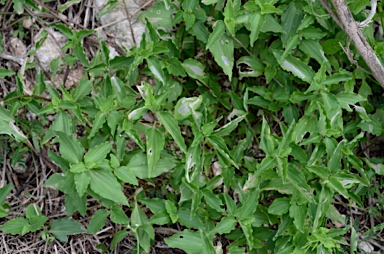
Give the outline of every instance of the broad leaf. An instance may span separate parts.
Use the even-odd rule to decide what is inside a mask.
[[[93,191],[102,197],[116,202],[121,204],[128,205],[128,202],[123,192],[122,192],[120,184],[117,181],[115,177],[112,172],[108,171],[105,169],[95,169],[89,171],[91,178],[90,186]]]
[[[69,241],[68,240],[67,236],[70,235],[81,233],[85,232],[85,231],[82,226],[82,224],[74,220],[67,218],[64,218],[60,219],[54,220],[48,232],[53,234],[58,240],[65,242]]]
[[[181,134],[181,132],[177,122],[175,118],[171,113],[167,112],[158,112],[157,115],[159,119],[173,138],[182,151],[185,153],[187,152],[187,148],[185,144],[184,139]]]
[[[151,178],[152,176],[153,178],[152,173],[154,170],[155,165],[158,161],[160,158],[160,154],[161,152],[164,148],[164,142],[165,142],[163,134],[157,129],[155,125],[153,127],[146,132],[146,142],[147,140],[146,146],[147,158],[148,172],[148,176],[146,177]]]
[[[84,149],[80,142],[76,139],[62,132],[55,132],[59,139],[60,147],[59,147],[61,155],[61,156],[69,162],[74,164],[79,162],[83,157],[84,151]]]

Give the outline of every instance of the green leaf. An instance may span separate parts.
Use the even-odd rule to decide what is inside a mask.
[[[192,13],[184,12],[183,14],[183,18],[185,23],[186,31],[190,30],[195,23],[196,19],[195,15]],[[183,2],[187,2],[189,1],[185,1]]]
[[[236,63],[236,67],[238,68],[239,74],[242,77],[257,77],[261,76],[264,72],[264,66],[261,61],[256,58],[249,56],[243,56],[238,59]]]
[[[14,120],[14,119],[10,113],[0,104],[0,119],[3,121],[9,122],[13,122]]]
[[[156,164],[160,158],[160,154],[161,152],[164,148],[164,144],[165,142],[164,137],[161,132],[157,129],[155,125],[153,125],[153,127],[146,132],[146,142],[147,140],[146,147],[147,156],[148,172],[148,176],[146,177],[151,178],[152,176],[153,178],[152,173]]]
[[[223,204],[220,198],[216,195],[210,190],[206,189],[205,189],[203,190],[202,191],[203,195],[205,200],[206,200],[207,205],[219,212],[221,213],[225,210],[221,207]]]
[[[183,120],[187,118],[193,114],[201,105],[203,101],[203,96],[198,96],[200,97],[191,97],[189,98],[185,97],[180,99],[177,103],[175,107],[175,116],[176,120]]]
[[[171,219],[172,223],[176,223],[179,217],[177,214],[177,208],[175,204],[171,201],[170,200],[166,200],[165,203],[165,207],[168,214]]]
[[[305,231],[305,226],[307,211],[307,207],[304,205],[300,205],[300,206],[295,203],[293,203],[289,209],[289,213],[291,218],[293,218],[294,222],[293,222],[296,227],[300,232],[304,233]]]
[[[80,197],[84,195],[86,191],[91,180],[91,178],[88,172],[80,172],[82,173],[75,174],[74,177],[75,184],[77,192],[78,193]]]
[[[114,170],[114,175],[122,181],[136,186],[138,185],[138,182],[135,175],[128,167],[124,166],[123,166]]]
[[[54,220],[49,231],[48,232],[53,234],[57,239],[63,242],[67,242],[68,240],[67,236],[70,235],[81,233],[85,232],[85,231],[82,226],[82,224],[74,220],[68,218],[64,218],[60,219]]]
[[[147,179],[149,174],[147,159],[145,154],[137,154],[130,160],[127,166],[136,176],[137,177],[141,179]],[[152,173],[152,178],[156,177],[165,172],[169,171],[176,166],[176,165],[172,159],[166,158],[160,158],[160,160],[158,161],[154,167],[154,171]]]
[[[108,171],[105,169],[96,169],[94,170],[90,170],[89,173],[91,177],[90,187],[94,192],[102,197],[128,206],[127,200],[123,192],[122,192],[120,184],[117,181],[115,177],[112,172]]]
[[[108,212],[104,209],[99,209],[92,215],[91,219],[88,224],[88,231],[87,229],[88,234],[94,234],[98,232],[101,228],[105,226],[106,218],[107,220]]]
[[[230,32],[232,36],[235,36],[235,13],[232,0],[230,0],[226,2],[226,3],[224,11],[224,21],[228,31]]]
[[[120,241],[122,241],[124,238],[130,234],[130,232],[126,230],[123,230],[119,231],[115,233],[111,242],[110,250],[112,251]]]
[[[169,60],[169,66],[167,67],[169,74],[171,74],[175,76],[179,76],[184,77],[186,76],[186,74],[183,67],[181,62],[177,58],[173,57],[170,59]]]
[[[274,142],[272,136],[271,138],[270,130],[269,126],[265,118],[263,118],[261,134],[260,143],[259,147],[267,154],[265,155],[271,155],[273,154],[275,149],[274,146]]]
[[[56,29],[62,33],[67,39],[72,39],[74,36],[75,31],[73,31],[69,28],[64,25],[65,24],[59,23],[52,23],[50,26]]]
[[[152,56],[147,59],[148,67],[153,74],[154,74],[155,78],[162,82],[165,86],[166,78],[163,71],[161,67],[161,65],[157,57]]]
[[[6,198],[9,194],[13,188],[14,187],[12,183],[10,183],[5,185],[1,188],[0,189],[0,207],[3,204]]]
[[[290,183],[310,202],[314,203],[315,201],[311,192],[311,190],[304,175],[301,171],[296,170],[296,169],[291,163],[288,167],[287,178]]]
[[[185,229],[187,230],[185,230],[170,237],[164,239],[167,245],[172,248],[177,248],[185,251],[188,253],[193,254],[202,253],[203,241],[200,236],[200,233],[189,230]]]
[[[93,167],[100,164],[107,156],[111,151],[113,143],[111,142],[105,142],[93,147],[85,154],[84,159],[85,164],[88,168],[92,168],[91,164]]]
[[[72,0],[70,1],[69,1],[62,5],[56,10],[60,13],[61,13],[72,6],[77,4],[82,2],[80,1],[82,0]]]
[[[207,254],[216,254],[216,252],[211,240],[210,240],[205,232],[201,229],[200,230],[200,236],[203,241],[202,252],[202,253]]]
[[[106,120],[106,114],[104,112],[100,111],[97,114],[93,123],[92,129],[88,137],[89,139],[95,136],[96,134],[99,130],[104,124]]]
[[[222,217],[221,221],[219,222],[213,230],[211,230],[210,234],[214,235],[215,234],[227,234],[231,232],[231,231],[235,229],[237,222],[237,220],[232,216],[228,217]]]
[[[254,177],[258,178],[258,177],[264,173],[264,171],[265,171],[274,167],[278,164],[277,163],[275,159],[275,157],[271,156],[266,156],[259,165],[258,168],[254,174]]]
[[[339,142],[336,148],[333,152],[329,161],[327,165],[328,169],[333,173],[337,173],[336,172],[341,170],[341,160],[343,156],[343,152],[342,150],[346,141],[347,140],[341,140],[343,141]]]
[[[114,205],[111,210],[111,214],[110,217],[111,221],[117,224],[129,225],[129,220],[127,216],[121,207]]]
[[[11,136],[15,138],[16,140],[24,142],[28,142],[28,139],[18,127],[11,121],[4,121],[0,119],[0,134],[6,134]]]
[[[348,199],[350,198],[350,194],[349,196],[348,192],[341,182],[335,177],[332,176],[328,178],[328,180],[327,185],[333,190],[337,193],[339,193],[344,196],[344,198]]]
[[[267,213],[276,215],[281,216],[289,211],[290,205],[290,198],[278,198],[273,201],[273,203],[269,206],[268,211],[269,212]]]
[[[237,118],[231,121],[213,132],[214,135],[223,137],[224,136],[228,135],[237,127],[239,123],[245,119],[246,115],[247,114],[242,114],[244,115],[241,115]]]
[[[210,51],[214,57],[215,60],[218,65],[223,69],[224,73],[228,75],[230,81],[232,78],[232,72],[234,64],[234,46],[233,39],[226,35],[227,34],[222,34],[209,48]]]
[[[35,215],[37,216],[32,216],[28,219],[30,224],[30,230],[31,232],[35,232],[41,229],[45,223],[47,220],[48,222],[48,217],[40,215]]]
[[[280,57],[282,56],[281,52],[277,50],[273,50],[273,53],[280,65],[283,69],[290,72],[297,77],[310,84],[315,74],[311,67],[299,60],[299,59],[289,55],[285,58]]]
[[[198,80],[203,81],[205,80],[206,74],[204,70],[205,69],[203,64],[200,62],[196,60],[189,58],[190,59],[186,59],[182,64],[187,74],[191,77]]]
[[[5,233],[7,234],[18,235],[24,235],[23,232],[26,229],[24,228],[30,227],[28,220],[24,218],[16,218],[9,220],[0,227],[0,230]]]
[[[250,20],[249,18],[249,23],[251,28],[250,39],[250,46],[253,47],[255,42],[258,39],[261,29],[266,21],[266,16],[264,15],[259,11],[254,11],[256,12],[251,13]]]
[[[328,39],[330,40],[325,40],[321,45],[323,49],[325,54],[335,54],[341,50],[342,49],[339,43],[341,43],[341,40],[339,39]]]
[[[258,188],[252,190],[248,193],[246,195],[243,199],[241,203],[243,204],[238,208],[237,217],[241,220],[247,219],[248,217],[252,217],[253,213],[256,211],[259,200],[260,189]]]
[[[213,146],[218,153],[226,160],[234,166],[234,167],[239,168],[238,164],[235,162],[231,156],[231,154],[222,138],[215,135],[213,135],[207,138],[208,140]]]
[[[8,69],[0,68],[0,79],[3,79],[8,76],[12,76],[16,73],[13,71]],[[1,105],[0,107],[2,107]]]
[[[167,112],[158,112],[157,115],[159,119],[167,130],[171,135],[175,141],[176,143],[185,154],[187,152],[187,148],[185,144],[184,139],[181,134],[181,132],[176,119],[175,118],[171,113]]]
[[[254,243],[253,234],[252,226],[249,224],[245,224],[241,222],[239,223],[246,239],[246,242],[249,249],[252,250],[253,248]]]
[[[79,162],[83,158],[84,150],[84,149],[80,142],[76,139],[71,136],[70,136],[65,133],[57,131],[56,134],[59,138],[60,147],[59,147],[61,155],[64,159],[65,159],[70,163],[74,164]]]
[[[207,42],[206,49],[212,48],[211,47],[215,44],[216,44],[219,39],[222,38],[222,37],[225,32],[225,25],[223,21],[222,20],[218,20],[215,24],[213,30],[208,39],[208,44]]]

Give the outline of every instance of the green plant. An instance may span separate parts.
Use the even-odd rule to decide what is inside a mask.
[[[123,228],[115,234],[109,249],[113,250],[119,242],[131,233],[137,240],[134,253],[149,252],[155,241],[155,227],[179,225],[181,231],[165,239],[169,247],[182,249],[188,253],[342,253],[357,251],[359,225],[349,224],[335,202],[336,197],[352,208],[364,206],[372,181],[383,178],[382,164],[363,155],[361,144],[383,134],[383,110],[380,84],[366,72],[367,64],[355,53],[355,63],[351,63],[344,51],[349,42],[343,31],[336,27],[319,1],[241,1],[237,0],[173,1],[163,0],[140,15],[148,30],[139,44],[124,55],[112,58],[105,42],[101,40],[99,51],[89,60],[81,46],[82,40],[94,32],[89,30],[74,31],[62,24],[51,25],[66,36],[69,42],[62,49],[71,51],[62,56],[65,65],[82,64],[85,74],[77,86],[69,90],[62,86],[58,89],[45,83],[42,73],[37,73],[35,91],[30,97],[24,94],[20,73],[16,76],[17,90],[4,98],[5,107],[0,105],[0,131],[22,141],[34,152],[58,145],[59,154],[49,149],[48,158],[62,169],[51,175],[44,185],[65,193],[65,206],[68,217],[78,212],[83,217],[87,215],[90,197],[103,206],[94,212],[87,226],[87,233],[94,234],[104,227],[107,219]],[[26,209],[26,218],[11,219],[0,227],[4,233],[23,234],[43,228],[42,237],[52,241],[51,235],[62,241],[67,241],[67,235],[85,232],[80,223],[66,217],[48,223],[39,209],[31,205]],[[22,107],[39,116],[47,132],[39,132],[40,126],[25,126],[23,133],[14,126],[15,116]],[[372,23],[362,30],[380,58],[382,38],[375,38]],[[364,19],[367,0],[349,4],[357,19]],[[9,185],[2,189],[3,202],[10,189]],[[15,76],[13,72],[1,69],[2,76]],[[55,115],[54,121],[48,126],[47,115]],[[51,98],[44,100],[42,94],[46,88]],[[366,234],[383,230],[380,224]],[[35,128],[35,137],[25,136]],[[377,216],[384,210],[379,206]],[[106,252],[107,246],[98,246]]]

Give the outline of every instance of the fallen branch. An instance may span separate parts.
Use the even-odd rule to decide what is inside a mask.
[[[373,75],[384,89],[384,68],[382,64],[376,55],[374,51],[365,38],[360,29],[360,23],[356,22],[353,17],[351,12],[345,0],[332,0],[333,5],[337,13],[337,17],[335,20],[335,16],[333,12],[331,12],[329,6],[326,1],[322,0],[320,1],[323,5],[328,11],[335,21],[343,30],[347,34],[366,63],[371,70]],[[368,17],[368,23],[370,20]]]

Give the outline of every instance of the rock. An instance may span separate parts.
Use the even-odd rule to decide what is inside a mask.
[[[123,20],[115,24],[105,27],[104,31],[107,35],[111,35],[115,37],[115,41],[118,46],[123,47],[130,49],[134,44],[134,43],[129,23],[127,19],[125,19],[127,16],[123,4],[119,3],[113,10],[106,14],[100,17],[100,21],[103,26],[121,20]],[[138,21],[136,16],[131,17],[131,24],[133,32],[133,35],[138,46],[139,42],[140,43],[142,35],[145,31],[145,25]],[[130,15],[134,14],[136,11],[140,10],[140,6],[132,0],[125,0]],[[102,7],[109,1],[106,0],[96,0],[95,5],[98,13],[102,11]]]
[[[41,47],[37,50],[36,51],[36,55],[41,64],[42,68],[46,71],[50,71],[50,63],[55,59],[61,56],[61,48],[66,44],[67,40],[60,32],[55,31],[51,28],[47,27],[49,28],[44,29],[48,31],[48,33],[47,37]],[[35,43],[39,41],[42,37],[41,33],[43,29],[41,29],[35,38]]]

